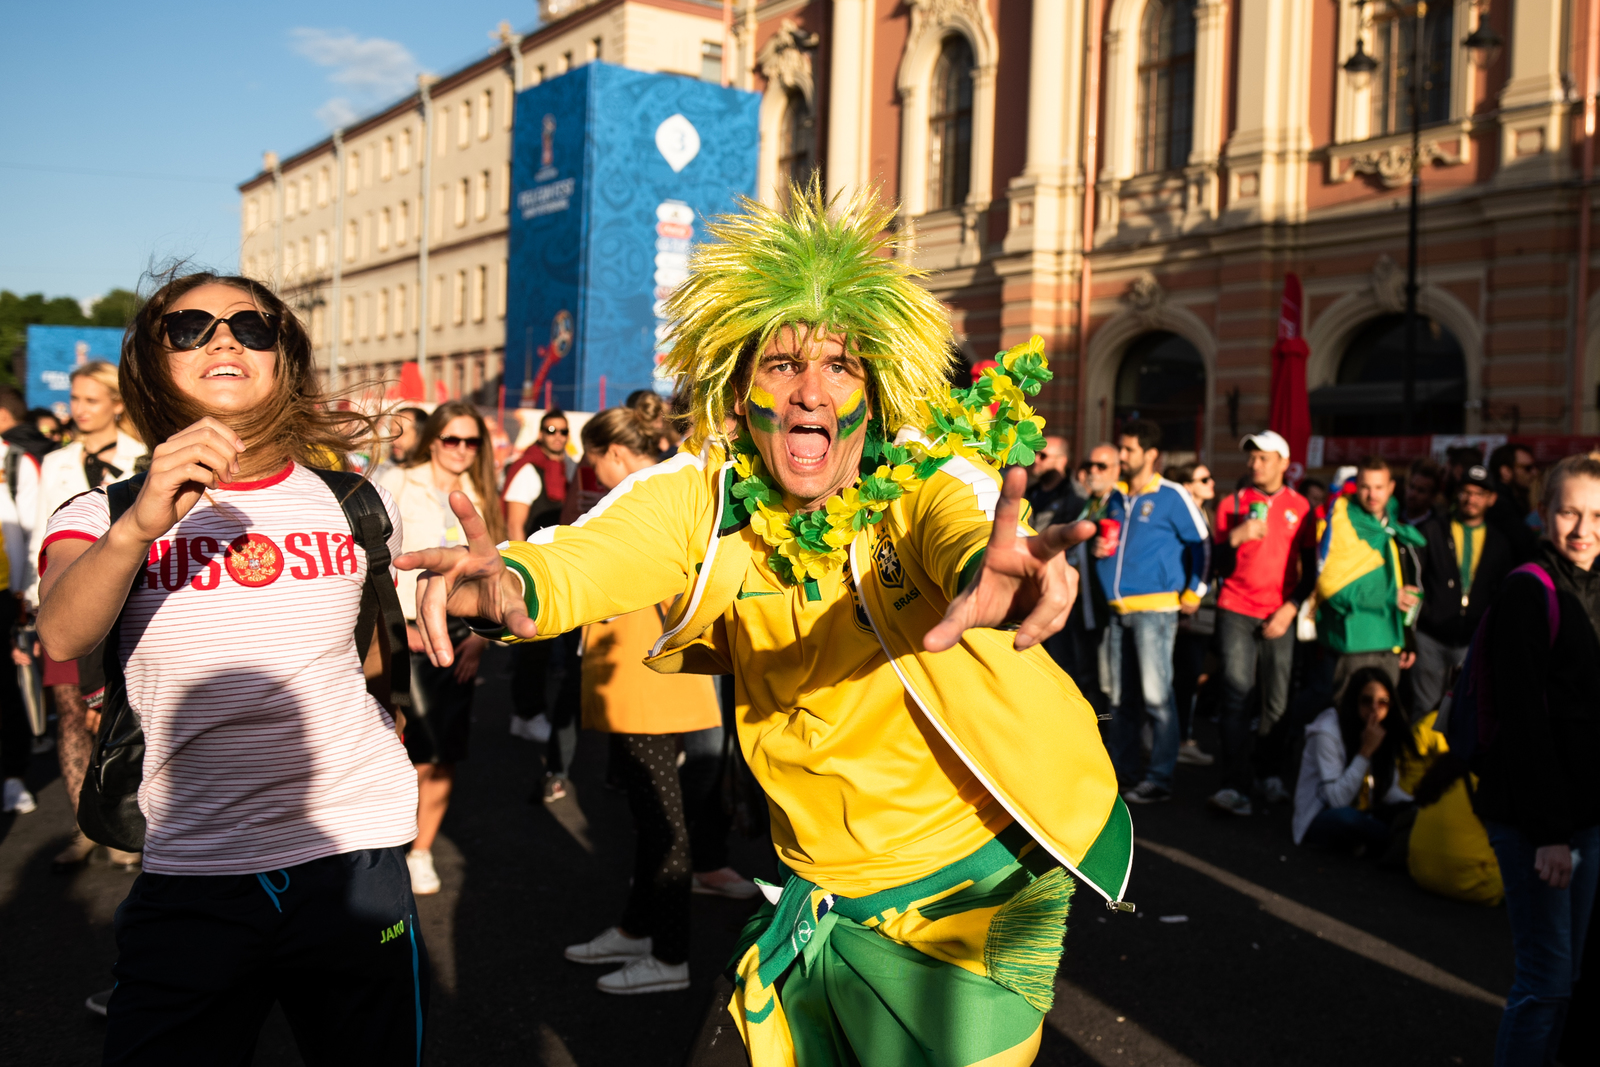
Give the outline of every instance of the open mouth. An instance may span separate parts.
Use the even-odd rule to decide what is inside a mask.
[[[801,470],[820,470],[827,460],[831,445],[831,433],[825,426],[812,424],[791,426],[785,433],[785,441],[791,464]]]
[[[246,377],[244,369],[238,365],[228,364],[222,364],[209,369],[202,375],[202,379],[231,378],[237,379]]]

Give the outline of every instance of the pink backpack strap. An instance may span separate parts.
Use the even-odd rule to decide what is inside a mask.
[[[1510,574],[1528,574],[1536,577],[1543,587],[1546,595],[1548,627],[1552,646],[1554,645],[1560,627],[1560,615],[1557,592],[1552,578],[1544,568],[1534,563],[1528,563],[1515,568]]]

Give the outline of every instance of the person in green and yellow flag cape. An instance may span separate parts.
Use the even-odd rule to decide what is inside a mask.
[[[938,1067],[1030,1064],[1038,1049],[1074,886],[1086,887],[1123,911],[1133,832],[1090,706],[1041,645],[1064,624],[1078,588],[1062,551],[1094,533],[1092,523],[1061,524],[1034,535],[1023,520],[1024,471],[1043,444],[1043,422],[1027,403],[1049,377],[1039,337],[1006,352],[968,389],[947,385],[952,339],[947,314],[884,235],[893,214],[869,193],[829,203],[814,181],[784,214],[752,202],[709,228],[713,239],[693,254],[689,279],[669,301],[676,341],[666,365],[692,402],[684,451],[629,477],[580,520],[495,549],[465,497],[451,497],[471,546],[406,554],[397,565],[430,572],[419,592],[429,657],[449,664],[446,612],[508,641],[535,640],[678,597],[646,664],[659,672],[732,673],[739,744],[770,801],[773,839],[784,878],[748,924],[736,960],[732,1013],[756,1067],[918,1063]],[[652,978],[641,961],[634,986],[645,992]]]

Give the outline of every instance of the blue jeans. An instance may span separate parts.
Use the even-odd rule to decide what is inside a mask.
[[[1366,845],[1370,854],[1380,855],[1387,845],[1391,831],[1384,822],[1368,812],[1348,806],[1336,808],[1325,808],[1317,814],[1307,828],[1303,841],[1306,846],[1339,851],[1349,851],[1360,845]]]
[[[1571,838],[1574,866],[1568,889],[1553,889],[1539,877],[1534,867],[1536,847],[1517,827],[1489,821],[1485,824],[1503,879],[1515,953],[1515,975],[1497,1036],[1495,1067],[1541,1067],[1555,1062],[1573,986],[1578,979],[1586,936],[1600,878],[1600,826],[1584,829]]]
[[[1131,783],[1138,780],[1142,718],[1139,711],[1148,712],[1153,724],[1153,747],[1145,779],[1170,790],[1180,741],[1172,683],[1174,647],[1179,613],[1150,611],[1111,616],[1106,635],[1107,680],[1113,713],[1111,753],[1119,778]]]

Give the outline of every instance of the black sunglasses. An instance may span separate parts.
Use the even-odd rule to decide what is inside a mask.
[[[1090,468],[1099,471],[1104,471],[1110,469],[1110,465],[1102,462],[1089,461],[1085,465],[1086,468]]]
[[[465,447],[471,450],[479,449],[481,442],[481,437],[461,437],[450,435],[443,435],[436,439],[445,448]]]
[[[169,345],[177,350],[198,348],[210,342],[218,323],[227,323],[235,339],[243,346],[252,350],[265,351],[275,349],[279,338],[278,317],[251,310],[237,312],[230,317],[216,317],[198,308],[167,313],[162,319]]]
[[[542,432],[547,435],[568,435],[570,431],[566,428],[542,427]]]

